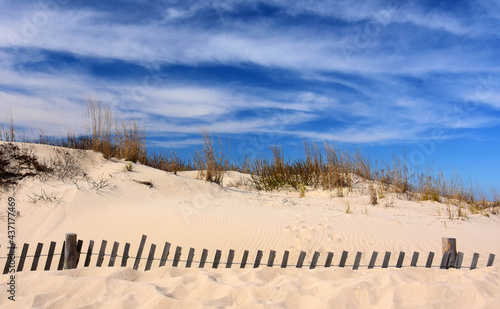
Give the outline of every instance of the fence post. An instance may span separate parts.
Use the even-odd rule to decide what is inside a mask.
[[[456,240],[456,238],[447,238],[443,237],[442,240],[442,251],[443,257],[446,252],[449,252],[448,259],[445,263],[444,267],[447,269],[450,268],[454,268],[455,263],[457,255]]]
[[[65,236],[65,240],[64,261],[64,269],[72,269],[76,268],[78,255],[77,257],[77,234],[75,233],[67,233]]]

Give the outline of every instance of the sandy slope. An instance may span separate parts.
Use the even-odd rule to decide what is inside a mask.
[[[280,263],[283,250],[290,250],[290,261],[295,262],[300,251],[307,251],[306,265],[315,250],[321,253],[319,264],[324,263],[328,251],[335,252],[334,265],[338,264],[342,249],[351,252],[347,264],[352,264],[356,250],[363,253],[362,265],[366,265],[373,250],[381,252],[374,270],[361,269],[357,271],[337,268],[311,270],[281,269],[277,268],[216,270],[158,268],[156,260],[150,273],[128,269],[81,269],[59,272],[24,272],[18,274],[18,304],[22,307],[51,308],[87,307],[92,308],[160,308],[168,304],[171,308],[226,307],[332,308],[337,307],[419,308],[470,307],[495,308],[500,301],[500,272],[498,267],[484,268],[488,253],[500,254],[500,218],[471,215],[468,220],[449,220],[445,205],[431,202],[416,202],[394,199],[392,207],[385,207],[392,199],[380,199],[378,206],[371,206],[362,182],[346,198],[331,197],[332,192],[308,191],[305,198],[299,198],[297,192],[257,192],[238,185],[248,176],[232,172],[226,175],[224,187],[197,180],[191,171],[178,176],[135,164],[133,173],[125,171],[125,162],[103,159],[98,153],[69,151],[77,157],[83,171],[95,180],[104,179],[111,185],[98,191],[83,179],[76,181],[50,179],[43,183],[36,179],[25,179],[14,195],[22,217],[17,220],[17,243],[29,243],[33,247],[39,242],[45,243],[44,254],[50,241],[61,242],[66,232],[75,232],[85,243],[92,238],[98,244],[103,240],[131,243],[131,252],[136,252],[142,234],[148,235],[147,249],[152,242],[162,248],[165,241],[184,248],[196,248],[196,261],[203,248],[209,249],[209,261],[217,248],[223,251],[222,261],[226,259],[229,249],[236,250],[235,260],[239,261],[244,250],[250,250],[249,260],[254,261],[256,250],[263,250],[265,262],[270,249],[279,252],[275,264]],[[413,251],[421,251],[419,266],[423,264],[429,251],[440,253],[440,237],[457,237],[459,251],[465,252],[464,265],[469,265],[474,251],[482,254],[478,270],[443,270],[418,268],[380,269],[383,251],[407,252],[406,266]],[[48,194],[57,194],[57,201],[32,203],[30,197],[43,191]],[[54,156],[54,147],[31,145],[39,156],[47,159]],[[7,238],[6,223],[0,233],[0,253],[4,257]],[[153,189],[135,181],[153,181]],[[10,193],[3,193],[0,201],[4,206]],[[4,292],[0,305],[10,305]],[[345,214],[348,203],[353,214]],[[3,275],[0,280],[3,285],[8,280]],[[397,261],[393,255],[391,266]]]

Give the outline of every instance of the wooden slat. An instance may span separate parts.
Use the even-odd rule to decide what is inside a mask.
[[[133,268],[134,270],[138,270],[140,263],[141,258],[144,248],[147,237],[146,235],[142,235],[142,236],[139,248],[134,262]]]
[[[287,266],[289,255],[289,251],[284,251],[283,260],[282,258],[281,268],[286,268]]]
[[[213,268],[215,269],[218,268],[220,262],[221,256],[222,251],[220,250],[216,250],[214,261],[212,267]]]
[[[62,247],[59,261],[58,265],[57,270],[63,270],[64,266],[64,259],[65,247],[66,245],[64,240]]]
[[[495,254],[490,254],[488,259],[487,266],[488,267],[494,266],[493,265],[495,257]]]
[[[313,257],[311,261],[310,268],[311,269],[315,269],[317,265],[318,260],[320,255],[320,252],[316,251],[315,251],[313,255]]]
[[[230,248],[226,264],[226,268],[231,268],[233,263],[235,251],[231,249]]]
[[[362,253],[358,251],[356,254],[356,255],[353,267],[353,268],[351,269],[356,270],[359,268],[360,262],[362,255]]]
[[[332,264],[333,259],[334,255],[334,253],[332,252],[328,252],[327,258],[325,263],[325,267],[327,268],[331,266]]]
[[[240,268],[245,268],[246,266],[249,254],[249,252],[250,251],[246,250],[244,252],[240,266]]]
[[[275,250],[271,250],[269,255],[268,264],[267,262],[267,267],[272,267],[274,265],[274,261],[276,256],[276,252]]]
[[[405,254],[406,253],[401,251],[398,258],[396,266],[397,268],[401,268],[403,265]]]
[[[207,249],[203,249],[200,261],[199,268],[204,268],[206,261],[206,260],[208,256],[208,251]]]
[[[126,267],[127,265],[128,259],[130,258],[129,253],[130,247],[130,243],[126,243],[124,247],[124,249],[121,262],[121,267]]]
[[[154,259],[154,257],[156,246],[155,244],[151,244],[150,250],[147,261],[145,268],[145,272],[146,271],[150,270]]]
[[[428,257],[425,268],[431,268],[432,266],[433,261],[435,253],[431,251],[431,253],[430,251]]]
[[[3,274],[5,274],[9,273],[10,266],[13,260],[14,262],[15,260],[15,245],[12,245],[11,243],[11,247],[7,247],[9,248],[5,266],[4,267]]]
[[[94,243],[94,241],[92,240],[89,241],[89,246],[88,246],[86,258],[85,260],[84,267],[88,267],[90,265],[92,254]]]
[[[474,253],[473,256],[472,262],[470,268],[470,270],[476,269],[477,268],[478,258],[479,260],[479,255],[478,253]]]
[[[22,251],[19,262],[17,270],[17,272],[21,272],[23,270],[26,257],[29,246],[29,244],[25,243],[24,243]]]
[[[83,240],[78,240],[77,243],[77,249],[76,264],[75,269],[78,266],[79,262],[82,249],[83,244]]]
[[[417,265],[418,260],[419,256],[419,252],[416,252],[416,250],[413,254],[410,266],[412,267],[416,267]]]
[[[303,264],[304,261],[306,256],[306,252],[302,251],[301,251],[299,255],[299,257],[297,263],[296,268],[302,268]]]
[[[194,248],[190,248],[188,255],[187,261],[186,264],[186,268],[190,268],[192,265],[193,257],[194,259],[195,250]]]
[[[36,271],[40,257],[43,246],[43,243],[38,243],[37,246],[33,260],[32,264],[31,271]]]
[[[53,257],[56,245],[56,242],[52,241],[51,241],[47,258],[44,269],[45,271],[49,271],[50,269]]]
[[[106,240],[102,240],[102,241],[98,257],[96,264],[97,267],[101,267],[104,259],[105,250],[107,245],[107,241]]]
[[[448,262],[450,258],[450,251],[445,251],[447,252],[444,252],[440,266],[440,269],[448,269]]]
[[[342,254],[339,264],[339,267],[345,267],[346,261],[347,261],[348,253],[347,251],[343,251]]]
[[[108,267],[114,267],[116,259],[117,253],[118,253],[119,243],[115,241],[113,245],[111,254],[109,262]]]
[[[178,246],[177,245],[176,250],[174,254],[174,257],[172,265],[174,267],[178,267],[178,263],[179,263],[182,252],[182,247]]]
[[[464,255],[462,252],[458,252],[457,257],[456,263],[455,264],[455,268],[457,269],[461,269],[462,264]]]
[[[169,252],[171,245],[169,242],[165,242],[164,247],[160,261],[159,267],[162,267],[166,265],[166,262],[168,258]]]
[[[382,263],[382,268],[388,268],[389,262],[390,262],[391,252],[387,251],[386,251],[384,256],[383,265]]]
[[[378,252],[374,251],[373,252],[371,258],[369,262],[368,269],[373,269],[375,265],[378,254]]]
[[[259,251],[258,249],[256,258],[255,260],[253,268],[254,266],[254,268],[258,268],[260,265],[261,260],[263,255],[263,253],[260,249]]]

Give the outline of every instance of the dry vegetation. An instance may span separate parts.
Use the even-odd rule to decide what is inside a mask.
[[[179,157],[174,150],[168,153],[148,152],[146,148],[145,131],[134,121],[125,121],[115,119],[110,109],[99,102],[90,99],[87,104],[87,132],[79,135],[69,131],[67,136],[58,138],[45,136],[41,130],[38,139],[30,139],[16,130],[12,116],[8,120],[7,125],[0,125],[0,139],[7,142],[0,147],[0,188],[13,186],[24,177],[38,176],[43,182],[52,176],[64,181],[69,179],[79,188],[79,180],[98,190],[111,186],[107,178],[93,179],[81,171],[75,158],[60,149],[56,151],[56,156],[48,162],[39,162],[29,150],[21,149],[11,142],[39,143],[76,149],[97,151],[102,153],[106,159],[115,158],[128,161],[126,168],[129,172],[133,170],[132,162],[140,163],[175,174],[179,171],[198,170],[200,178],[210,182],[221,184],[226,170],[234,170],[251,174],[251,185],[258,190],[266,190],[295,189],[303,198],[307,188],[321,189],[336,193],[339,198],[352,190],[353,182],[362,180],[367,183],[371,205],[377,205],[379,199],[387,198],[386,205],[392,203],[394,197],[422,201],[429,200],[446,204],[450,218],[459,217],[466,218],[468,211],[472,213],[498,213],[500,206],[500,195],[497,190],[492,189],[493,199],[487,199],[482,191],[474,186],[465,184],[459,176],[446,177],[442,172],[438,173],[429,167],[425,169],[410,163],[404,152],[400,155],[393,155],[390,161],[368,159],[360,151],[351,152],[325,142],[321,147],[315,143],[304,143],[304,157],[295,160],[285,159],[283,149],[277,146],[271,146],[272,159],[258,158],[253,159],[245,158],[236,162],[230,162],[221,140],[215,145],[213,137],[203,130],[203,146],[199,151],[195,152],[191,160]]]
[[[194,154],[194,158],[193,158],[195,169],[199,171],[199,178],[202,179],[219,184],[221,184],[225,173],[229,166],[227,157],[224,154],[222,144],[222,142],[219,138],[219,150],[220,151],[216,152],[212,136],[205,131],[203,131],[203,140],[204,144],[202,149]]]

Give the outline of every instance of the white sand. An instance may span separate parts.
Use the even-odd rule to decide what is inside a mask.
[[[172,243],[170,259],[176,246],[182,246],[184,260],[190,247],[196,249],[195,260],[199,260],[203,248],[209,249],[209,262],[217,249],[222,250],[222,261],[226,260],[229,249],[235,249],[235,263],[239,263],[244,250],[250,250],[249,263],[254,261],[257,250],[264,250],[263,265],[267,262],[269,250],[277,250],[276,265],[280,264],[284,249],[290,251],[289,264],[294,264],[301,250],[307,252],[305,264],[309,264],[314,251],[320,251],[319,265],[324,264],[328,251],[335,252],[334,267],[327,269],[320,266],[317,270],[268,268],[226,269],[199,268],[185,269],[182,261],[179,268],[166,267],[158,268],[158,261],[154,261],[152,271],[143,272],[145,263],[141,262],[140,271],[133,271],[130,259],[128,268],[96,268],[56,271],[17,272],[17,302],[13,304],[4,290],[0,298],[0,306],[8,308],[190,308],[218,307],[275,308],[498,308],[500,303],[500,263],[497,259],[494,267],[485,268],[488,253],[500,254],[500,217],[469,214],[469,219],[448,220],[447,205],[433,202],[414,202],[391,198],[379,199],[379,205],[370,206],[365,183],[358,183],[348,197],[331,197],[332,192],[308,190],[304,199],[296,192],[259,192],[240,185],[249,176],[233,172],[227,173],[223,187],[195,179],[197,173],[185,172],[178,176],[137,164],[132,172],[125,171],[125,162],[104,160],[98,153],[69,151],[77,155],[83,170],[95,179],[108,179],[112,185],[97,192],[82,179],[75,185],[72,181],[25,179],[14,195],[21,215],[16,224],[18,246],[29,242],[31,256],[38,241],[45,244],[43,254],[47,253],[50,241],[58,241],[57,253],[66,233],[75,232],[84,242],[84,252],[90,239],[95,241],[94,253],[103,239],[108,241],[107,255],[114,241],[120,242],[120,255],[125,242],[131,243],[130,254],[135,256],[142,234],[148,235],[144,257],[151,243],[157,244],[156,259],[160,256],[165,240]],[[434,267],[439,264],[441,252],[441,237],[457,237],[458,251],[465,252],[464,266],[470,265],[473,252],[481,255],[477,270],[446,270],[408,267],[413,251],[420,251],[419,266],[423,266],[430,250],[436,252]],[[363,253],[360,270],[337,268],[342,250],[349,251],[348,265],[352,265],[356,250]],[[380,269],[385,251],[392,251],[391,266],[395,265],[399,251],[406,251],[405,268]],[[59,194],[56,202],[30,202],[30,197],[43,191],[49,194]],[[39,156],[47,158],[54,155],[54,148],[32,144]],[[0,230],[1,257],[6,255],[7,233],[6,222]],[[365,269],[373,250],[380,253],[374,270]],[[0,201],[3,213],[9,193],[3,193]],[[150,188],[133,180],[152,181],[155,187]],[[5,288],[8,278],[3,274],[0,281]],[[32,259],[27,258],[25,270],[30,268]],[[44,256],[39,263],[40,270],[46,262]],[[353,213],[346,214],[347,203]],[[393,200],[393,207],[384,207]],[[57,258],[51,268],[56,268]]]

